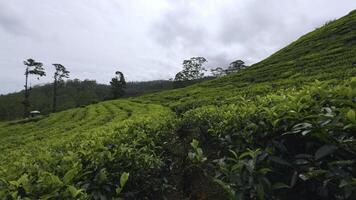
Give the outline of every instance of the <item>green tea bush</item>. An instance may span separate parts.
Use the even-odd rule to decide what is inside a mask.
[[[195,109],[185,113],[181,124],[185,129],[198,133],[204,151],[208,157],[208,162],[215,166],[213,171],[206,167],[209,176],[216,178],[219,185],[224,184],[231,194],[239,199],[312,199],[328,198],[345,199],[355,198],[356,173],[355,169],[356,143],[355,137],[356,129],[355,111],[356,107],[356,77],[340,85],[335,86],[318,81],[299,90],[289,89],[280,91],[275,94],[258,97],[254,100],[246,100],[242,97],[234,104],[222,106],[208,106]],[[299,195],[287,196],[292,193]]]
[[[36,140],[21,149],[13,151],[7,154],[8,159],[19,158],[13,163],[1,163],[0,199],[111,199],[121,197],[135,198],[148,196],[161,188],[155,188],[162,183],[156,178],[163,164],[162,148],[164,141],[169,139],[174,130],[174,117],[168,109],[154,105],[141,105],[125,102],[120,103],[125,108],[132,107],[134,115],[125,120],[119,117],[117,122],[113,117],[105,117],[114,111],[109,109],[116,102],[112,102],[88,113],[88,117],[99,116],[89,121],[89,125],[85,124],[72,128],[79,132],[67,138],[53,137],[47,140],[50,144],[34,147],[42,143]],[[89,132],[80,134],[80,129],[90,125],[91,129],[83,129]],[[156,184],[146,185],[147,179]],[[102,123],[103,120],[114,120],[113,122]],[[121,180],[130,173],[126,181]],[[57,124],[59,129],[62,124]]]
[[[336,199],[349,200],[356,199],[356,139],[356,52],[355,44],[356,11],[348,15],[306,35],[262,61],[236,73],[183,88],[156,93],[126,100],[108,101],[52,114],[33,120],[0,123],[0,199],[12,200],[17,199],[169,199],[302,199]]]

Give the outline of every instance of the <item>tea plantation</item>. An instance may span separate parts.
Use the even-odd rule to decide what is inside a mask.
[[[354,10],[346,16],[323,26],[306,35],[262,61],[246,69],[231,75],[183,88],[122,100],[107,101],[36,118],[0,123],[0,199],[209,199],[356,199],[356,14]]]

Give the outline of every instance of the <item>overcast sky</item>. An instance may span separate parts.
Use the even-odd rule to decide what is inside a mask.
[[[39,80],[32,78],[31,85],[52,81],[53,69],[52,63],[61,63],[71,71],[71,78],[88,79],[94,79],[101,83],[108,83],[116,70],[120,70],[125,74],[127,81],[134,81],[164,79],[172,78],[181,68],[182,60],[195,56],[202,56],[208,59],[208,67],[226,66],[231,62],[237,59],[241,59],[251,64],[259,61],[303,35],[328,21],[345,15],[356,7],[356,0],[215,0],[188,0],[184,1],[174,0],[99,0],[0,0],[0,94],[18,91],[23,88],[24,76],[24,69],[23,60],[30,58],[43,62],[48,76]]]

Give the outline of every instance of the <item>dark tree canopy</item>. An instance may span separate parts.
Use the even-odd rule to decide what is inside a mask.
[[[231,63],[230,64],[227,70],[226,69],[226,74],[228,74],[239,71],[240,70],[245,69],[247,67],[244,62],[245,61],[239,60],[237,60]]]
[[[54,78],[53,89],[53,99],[52,108],[52,112],[56,112],[57,96],[57,92],[58,82],[64,81],[63,80],[63,78],[69,78],[69,73],[70,73],[63,65],[59,64],[53,64],[53,65],[55,68]]]
[[[226,72],[222,67],[218,67],[216,68],[210,69],[211,73],[213,77],[220,77],[225,75],[226,73]]]
[[[177,73],[174,80],[177,81],[187,81],[192,80],[199,79],[204,77],[204,72],[202,71],[206,71],[202,66],[207,60],[203,57],[193,57],[188,60],[184,60],[183,63],[183,70]]]
[[[24,99],[22,103],[24,107],[24,117],[28,117],[29,113],[30,103],[29,99],[30,93],[31,88],[28,88],[28,81],[29,75],[33,75],[38,77],[36,78],[39,79],[39,77],[45,76],[46,74],[44,70],[43,65],[41,62],[37,62],[33,59],[29,58],[31,59],[28,59],[23,62],[26,67],[25,74],[25,83],[24,88],[25,86],[24,95]]]
[[[28,59],[23,62],[26,66],[26,70],[25,75],[36,75],[41,77],[46,75],[45,70],[44,72],[43,64],[41,62],[37,62],[33,59],[29,58],[31,59]]]
[[[69,78],[69,73],[70,73],[63,65],[59,64],[53,64],[53,65],[55,68],[54,79],[60,81],[62,81],[63,78]]]
[[[112,92],[112,97],[115,99],[124,96],[125,92],[124,90],[126,87],[126,82],[123,73],[119,71],[116,71],[116,76],[113,78],[112,79],[110,83]]]

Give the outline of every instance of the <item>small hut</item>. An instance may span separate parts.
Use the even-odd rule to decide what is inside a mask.
[[[32,117],[32,118],[37,116],[41,114],[41,112],[37,110],[33,110],[35,111],[30,111],[30,117]]]

